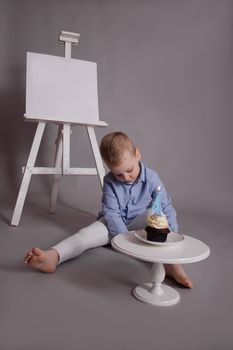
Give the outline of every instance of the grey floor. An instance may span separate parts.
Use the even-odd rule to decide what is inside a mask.
[[[178,289],[182,300],[174,306],[164,308],[152,306],[138,301],[131,295],[132,289],[138,284],[148,281],[150,265],[113,251],[109,246],[90,250],[81,256],[60,266],[55,274],[49,275],[33,271],[22,263],[26,251],[35,245],[45,248],[73,233],[79,228],[93,220],[93,216],[68,206],[59,205],[56,215],[47,215],[45,199],[39,204],[36,200],[32,203],[26,202],[19,228],[10,227],[9,223],[14,205],[14,201],[5,202],[0,211],[0,247],[1,251],[0,258],[0,346],[0,350],[54,349],[59,350],[114,349],[203,350],[233,350],[233,287],[232,272],[233,222],[232,218],[202,213],[179,213],[180,230],[186,234],[190,234],[205,241],[211,247],[211,255],[207,260],[184,266],[195,284],[194,290],[186,290],[170,281],[166,282]]]

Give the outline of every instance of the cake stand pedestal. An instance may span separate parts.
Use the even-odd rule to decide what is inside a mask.
[[[162,283],[165,277],[165,271],[164,267],[162,263],[153,263],[151,270],[152,283],[147,283],[141,286],[137,286],[133,291],[133,295],[138,299],[144,302],[159,306],[169,306],[175,304],[180,300],[180,296],[178,292],[173,288]]]

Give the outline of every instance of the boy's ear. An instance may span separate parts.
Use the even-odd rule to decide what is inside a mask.
[[[141,159],[141,154],[138,148],[136,148],[136,158],[139,162]]]

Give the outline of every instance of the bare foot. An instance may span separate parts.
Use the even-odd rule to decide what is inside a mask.
[[[55,249],[51,249],[44,251],[38,248],[33,248],[32,250],[28,252],[24,259],[24,262],[33,268],[46,273],[51,273],[55,272],[59,257],[58,253]]]
[[[165,269],[167,278],[168,277],[175,279],[176,281],[177,282],[185,287],[189,288],[193,288],[193,283],[188,277],[184,271],[183,267],[181,265],[177,264],[171,265],[173,264],[166,264],[164,265]]]

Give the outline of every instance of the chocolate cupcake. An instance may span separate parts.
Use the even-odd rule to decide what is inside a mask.
[[[147,233],[147,240],[155,242],[165,242],[167,238],[168,233],[170,232],[167,220],[165,215],[159,215],[153,214],[155,215],[148,215],[147,218],[147,225],[145,229]]]
[[[164,228],[158,229],[154,227],[148,226],[147,225],[145,229],[147,233],[147,240],[155,242],[165,242],[167,238],[168,233],[170,232],[169,228]]]

